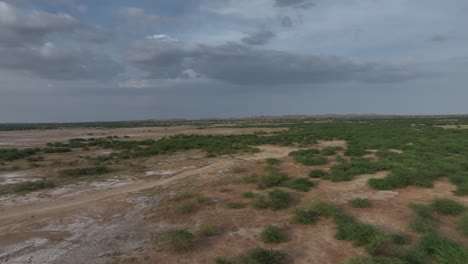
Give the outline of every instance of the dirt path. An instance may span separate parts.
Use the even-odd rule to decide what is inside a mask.
[[[169,178],[142,182],[138,182],[124,186],[111,189],[101,190],[93,193],[89,193],[72,198],[50,202],[50,201],[23,206],[20,207],[8,208],[1,212],[0,221],[11,220],[16,220],[20,218],[42,215],[51,213],[59,210],[60,212],[74,210],[87,206],[92,203],[114,198],[119,196],[141,191],[147,189],[168,184],[175,181],[194,175],[200,174],[218,167],[224,163],[222,162],[216,162],[218,163],[208,165],[203,167],[182,172]]]

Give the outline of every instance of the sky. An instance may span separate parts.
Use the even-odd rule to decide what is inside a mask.
[[[369,114],[468,114],[468,0],[179,0],[0,0],[0,122],[66,122],[190,118],[241,117],[267,115]]]

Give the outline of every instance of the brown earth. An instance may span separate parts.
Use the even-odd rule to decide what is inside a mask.
[[[242,196],[243,192],[265,193],[265,190],[258,190],[254,184],[243,183],[242,178],[252,173],[261,174],[265,172],[265,158],[281,159],[280,170],[293,178],[306,177],[311,169],[327,169],[337,162],[337,156],[343,156],[343,150],[330,158],[327,165],[310,167],[297,164],[287,155],[297,147],[260,146],[260,153],[207,158],[199,151],[191,151],[133,161],[138,166],[86,183],[71,182],[52,190],[47,190],[22,196],[0,196],[0,263],[210,263],[215,256],[237,256],[257,246],[282,250],[288,254],[292,263],[342,263],[353,256],[366,254],[362,248],[354,247],[351,242],[334,239],[336,230],[332,219],[322,218],[314,225],[304,226],[292,223],[290,210],[273,211],[256,209],[250,204],[251,200]],[[468,206],[468,197],[457,197],[450,192],[456,188],[445,179],[435,182],[434,188],[409,187],[391,191],[375,191],[367,185],[367,179],[385,177],[388,172],[380,172],[372,175],[362,175],[350,182],[333,182],[315,179],[317,186],[305,193],[284,189],[292,194],[295,207],[305,207],[319,200],[334,204],[360,221],[374,225],[387,232],[409,235],[413,241],[419,236],[408,227],[413,213],[407,206],[411,203],[428,203],[435,197],[454,199]],[[211,133],[215,134],[250,133],[256,129],[236,129],[216,128],[201,130],[190,127],[148,128],[101,130],[96,129],[41,131],[38,136],[35,131],[1,134],[0,140],[28,146],[40,146],[51,139],[59,141],[77,137],[86,137],[88,133],[111,135],[128,135],[133,138],[159,138],[165,135],[180,133]],[[195,234],[195,250],[188,253],[176,253],[166,245],[164,238],[168,231],[181,228],[186,229]],[[283,228],[288,238],[287,242],[277,245],[263,244],[259,235],[263,227],[272,223]],[[439,232],[462,244],[468,245],[468,239],[455,229],[458,218],[437,216]],[[350,207],[347,202],[354,197],[368,198],[373,204],[372,208],[359,209]],[[199,231],[203,225],[212,225],[218,230],[214,237],[204,237]],[[346,141],[320,141],[315,147],[338,146],[346,148]],[[195,207],[193,213],[185,214],[177,211],[178,206],[191,202]],[[59,169],[51,166],[25,171],[40,174],[50,173]],[[246,208],[234,209],[226,208],[226,202],[241,202],[246,204]],[[204,198],[202,202],[197,202],[196,198],[177,198],[188,192]],[[66,154],[54,158],[70,161],[75,158],[76,153]]]

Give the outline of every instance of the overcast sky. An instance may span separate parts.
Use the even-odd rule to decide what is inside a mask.
[[[468,0],[183,0],[0,0],[0,122],[61,122],[163,118],[192,118],[303,114],[468,114]]]

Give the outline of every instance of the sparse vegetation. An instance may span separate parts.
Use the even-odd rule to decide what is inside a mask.
[[[289,155],[293,157],[295,161],[301,164],[309,166],[323,165],[327,163],[328,161],[326,157],[321,155],[318,154],[320,154],[320,150],[316,149],[309,149],[307,150],[300,150],[292,152]]]
[[[468,237],[468,213],[465,213],[461,218],[458,224],[458,228],[462,234]]]
[[[278,165],[280,164],[280,160],[279,160],[275,158],[268,158],[265,160],[267,164],[274,166],[274,165]]]
[[[300,224],[313,224],[317,221],[319,214],[313,210],[295,209],[293,212],[293,222]]]
[[[267,225],[269,226],[264,227],[260,235],[261,235],[262,241],[266,243],[281,243],[286,241],[287,240],[282,231],[280,228],[272,225]]]
[[[274,190],[273,190],[268,193],[269,201],[269,207],[273,210],[277,210],[284,209],[289,207],[292,201],[292,199],[289,193],[283,191],[278,189]]]
[[[465,206],[455,201],[448,199],[434,199],[431,205],[437,213],[448,215],[459,215],[465,211]]]
[[[299,178],[297,179],[293,179],[289,180],[284,183],[284,186],[290,189],[293,189],[298,191],[307,192],[313,187],[315,186],[315,183],[306,178]]]
[[[287,264],[287,255],[280,251],[270,249],[256,248],[252,250],[247,254],[239,256],[232,259],[222,257],[218,257],[213,260],[214,264]]]
[[[168,244],[174,251],[178,253],[182,253],[193,250],[194,246],[194,235],[186,230],[180,229],[178,230],[174,230],[169,232],[167,235],[166,239]]]
[[[250,199],[255,198],[255,194],[253,192],[249,191],[248,192],[244,192],[242,195],[242,197]]]
[[[200,227],[199,232],[201,236],[209,237],[216,236],[219,232],[220,231],[218,226],[206,224],[205,224]]]
[[[349,201],[350,206],[354,207],[355,208],[370,208],[372,205],[370,201],[368,199],[364,198],[354,198]]]
[[[46,189],[54,188],[56,185],[55,183],[51,181],[46,179],[41,179],[43,180],[35,181],[28,181],[19,183],[4,185],[0,185],[0,195],[5,194],[12,193],[21,194],[25,194],[27,193],[41,190]]]
[[[102,166],[99,166],[95,167],[91,167],[85,168],[73,169],[63,170],[59,172],[60,176],[76,177],[87,176],[100,175],[108,173],[111,171],[108,167]]]
[[[314,178],[326,178],[328,175],[328,173],[324,171],[320,170],[313,170],[309,173],[309,177]]]

